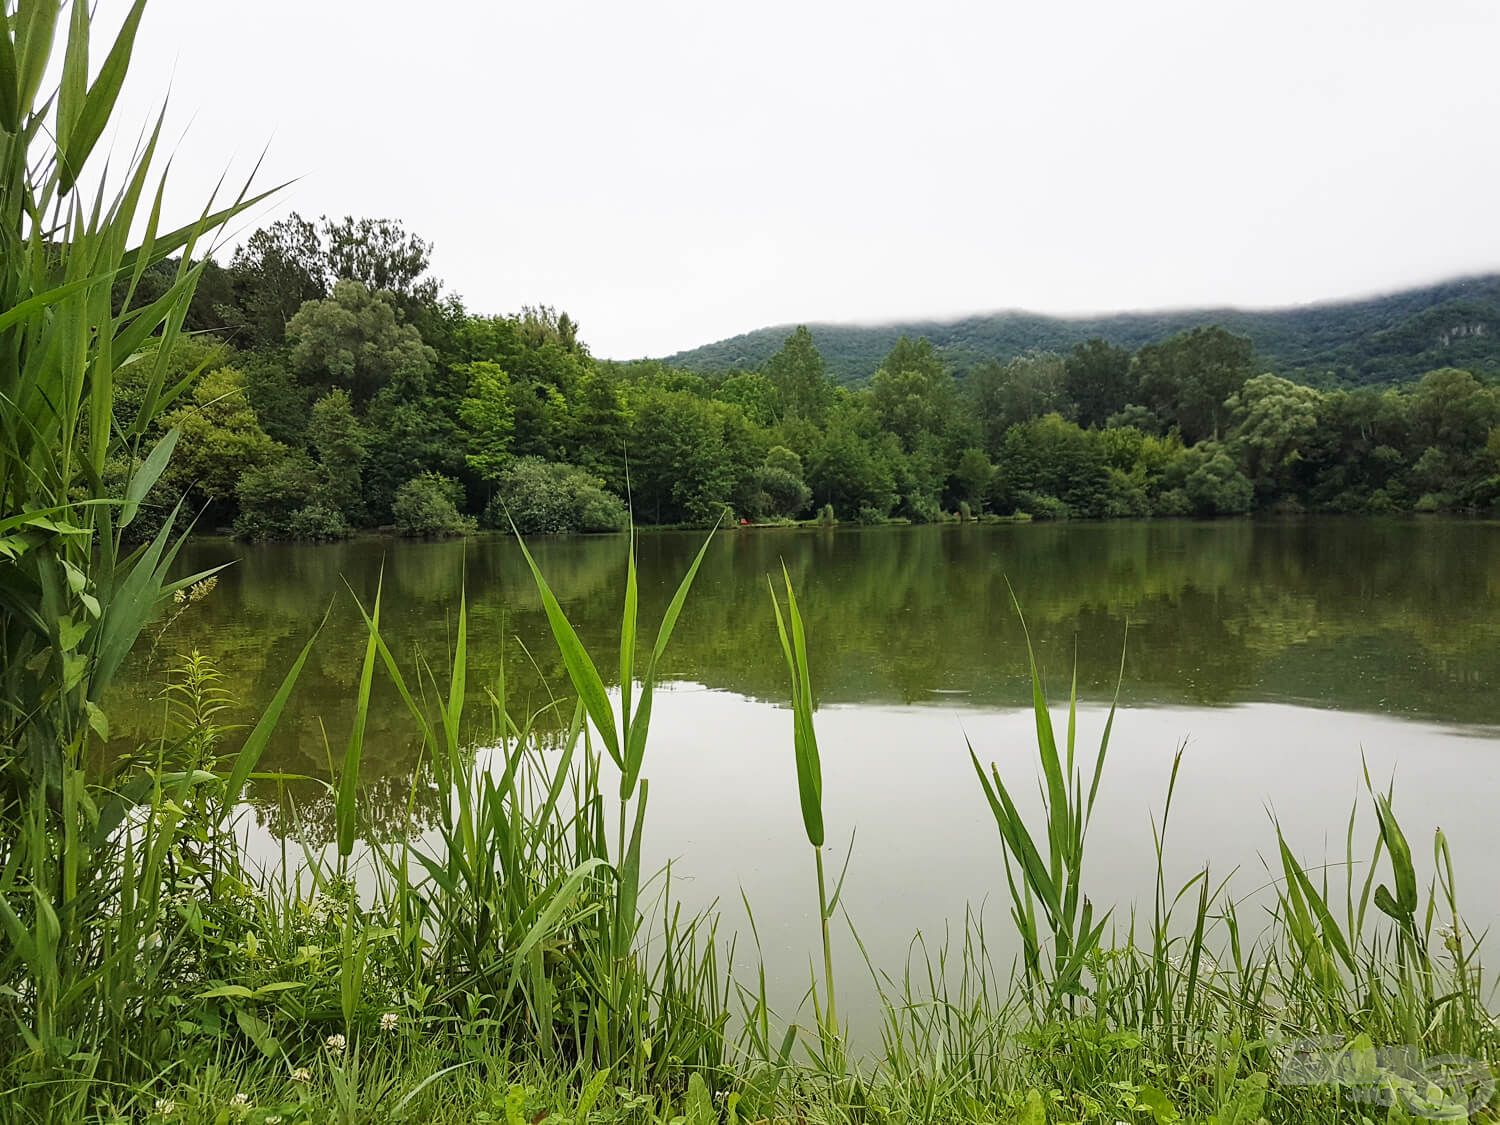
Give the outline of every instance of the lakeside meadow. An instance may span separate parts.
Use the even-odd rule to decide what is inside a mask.
[[[961,389],[928,342],[903,337],[864,388],[834,387],[805,328],[761,369],[722,377],[592,360],[565,314],[473,317],[426,276],[429,247],[390,223],[283,221],[254,233],[223,269],[226,230],[273,194],[238,184],[172,225],[160,118],[133,148],[109,147],[146,0],[106,39],[86,2],[6,0],[0,36],[0,1123],[415,1123],[1235,1125],[1499,1120],[1500,1019],[1483,956],[1493,901],[1497,525],[1435,514],[1492,510],[1498,493],[1500,394],[1489,378],[1447,367],[1385,390],[1313,387],[1256,371],[1248,340],[1206,326],[1128,351],[1101,341],[968,371]],[[1063,517],[1215,515],[1275,509],[1288,520],[1069,522]],[[416,540],[286,544],[390,525]],[[1191,726],[1222,737],[1238,768],[1186,740]]]

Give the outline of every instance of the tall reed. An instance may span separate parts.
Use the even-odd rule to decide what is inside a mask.
[[[824,996],[820,1005],[816,984],[811,992],[816,1018],[827,1049],[839,1036],[830,923],[837,905],[843,879],[830,897],[823,858],[825,834],[822,801],[821,759],[814,725],[815,704],[808,661],[806,632],[789,573],[782,567],[786,599],[785,616],[773,582],[769,582],[778,637],[789,676],[793,722],[793,742],[799,800],[806,838],[814,853],[824,974]]]
[[[169,358],[203,266],[197,256],[229,219],[259,200],[242,193],[223,207],[211,201],[187,225],[165,229],[160,116],[134,149],[101,168],[99,141],[113,121],[146,4],[135,0],[102,58],[95,49],[96,16],[85,1],[24,0],[0,8],[0,932],[0,980],[23,975],[29,987],[6,1004],[33,1073],[43,1075],[107,1072],[123,1063],[149,1030],[131,1016],[134,999],[169,967],[172,946],[142,946],[140,930],[154,918],[163,879],[181,876],[182,826],[217,784],[202,763],[134,762],[122,776],[94,775],[91,750],[109,734],[104,695],[145,625],[165,599],[205,576],[169,577],[182,540],[176,512],[148,542],[133,547],[128,536],[146,493],[159,480],[178,437],[172,430],[148,448],[145,435],[191,381],[168,382]],[[144,299],[138,287],[147,269],[178,255],[176,277],[160,297]],[[138,409],[124,411],[115,390],[127,367],[142,391]],[[142,818],[140,809],[176,810]]]

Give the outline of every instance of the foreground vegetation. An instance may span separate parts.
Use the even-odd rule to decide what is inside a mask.
[[[998,772],[974,766],[997,827],[1022,959],[1015,974],[996,964],[980,921],[894,975],[871,974],[886,998],[880,1048],[854,1055],[834,997],[863,971],[832,956],[842,880],[828,867],[808,635],[788,576],[771,596],[791,689],[795,786],[810,847],[824,953],[803,1012],[773,1013],[765,979],[733,980],[716,913],[686,916],[672,898],[670,873],[642,870],[656,677],[704,553],[691,562],[653,637],[640,632],[633,538],[622,578],[617,695],[612,695],[536,564],[528,565],[566,673],[547,724],[513,707],[502,671],[481,714],[468,705],[468,611],[461,605],[443,658],[403,668],[382,636],[380,587],[358,605],[367,629],[346,743],[325,747],[336,839],[325,849],[288,830],[279,856],[254,861],[240,798],[248,781],[279,782],[260,763],[318,638],[314,630],[253,727],[229,728],[219,673],[201,653],[184,654],[163,693],[161,733],[126,756],[105,758],[107,689],[150,621],[213,596],[213,575],[175,575],[184,522],[144,504],[193,452],[193,429],[237,397],[204,392],[205,363],[181,371],[181,333],[204,265],[194,257],[252,199],[239,198],[177,231],[162,232],[153,132],[113,180],[84,176],[126,74],[142,0],[102,59],[91,58],[89,6],[25,0],[0,6],[0,240],[0,1027],[0,1107],[13,1122],[601,1121],[1328,1121],[1483,1116],[1499,1046],[1475,947],[1457,906],[1450,856],[1439,833],[1428,890],[1387,794],[1370,789],[1377,831],[1362,868],[1351,817],[1348,852],[1334,868],[1304,864],[1277,838],[1278,874],[1264,925],[1242,926],[1239,906],[1206,871],[1178,889],[1161,882],[1149,914],[1111,915],[1084,895],[1086,830],[1107,762],[1108,728],[1089,765],[1079,759],[1073,708],[1059,740],[1032,660],[1043,812],[1023,815]],[[404,706],[428,767],[411,782],[441,792],[433,833],[365,840],[357,779],[377,676]],[[389,490],[394,519],[436,508],[463,520],[446,482],[419,476]],[[391,394],[390,435],[421,413]],[[402,377],[421,375],[424,356],[408,350]],[[345,284],[347,299],[393,306]]]
[[[467,613],[457,616],[452,651],[440,664],[401,669],[380,634],[381,594],[365,607],[368,636],[349,739],[330,787],[337,838],[327,849],[298,841],[294,809],[280,858],[263,871],[248,862],[236,794],[251,776],[302,665],[298,660],[256,728],[243,738],[217,723],[225,702],[213,666],[197,655],[182,661],[164,695],[164,734],[130,760],[73,774],[85,799],[62,814],[23,794],[0,880],[9,928],[0,997],[17,1036],[3,1059],[6,1097],[18,1120],[359,1121],[1238,1121],[1485,1120],[1500,1036],[1441,832],[1434,837],[1429,889],[1387,793],[1370,790],[1367,816],[1350,815],[1346,855],[1304,862],[1272,834],[1274,886],[1266,920],[1242,921],[1243,902],[1206,869],[1178,888],[1164,881],[1171,790],[1157,830],[1158,893],[1144,910],[1115,914],[1085,895],[1087,826],[1106,771],[1112,713],[1097,748],[1078,747],[1074,710],[1055,728],[1032,660],[1042,811],[1024,815],[1000,774],[974,757],[979,791],[994,813],[1021,959],[995,964],[996,937],[974,916],[945,947],[921,951],[896,974],[834,960],[829,941],[843,877],[829,866],[806,631],[789,581],[774,606],[792,692],[788,800],[799,799],[813,857],[806,892],[822,918],[824,952],[803,1012],[772,1012],[766,979],[732,980],[716,914],[685,918],[671,897],[671,873],[640,870],[655,673],[697,569],[690,567],[654,638],[637,639],[633,561],[626,560],[617,696],[612,697],[539,571],[534,573],[572,689],[556,705],[572,715],[562,737],[510,709],[503,672],[484,715],[466,709]],[[375,675],[390,679],[431,766],[412,786],[439,790],[436,832],[362,843],[357,774]],[[834,1000],[837,988],[881,989],[879,1047],[850,1057]],[[47,876],[63,865],[74,871],[71,893]],[[66,920],[73,944],[59,947],[53,922]]]

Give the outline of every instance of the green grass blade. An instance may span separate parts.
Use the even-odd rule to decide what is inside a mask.
[[[158,442],[129,480],[119,518],[120,529],[128,527],[134,519],[142,501],[164,471],[179,438],[179,430],[173,427]]]
[[[339,857],[346,859],[352,852],[356,834],[356,801],[358,777],[378,646],[378,638],[383,586],[383,573],[379,580],[370,618],[366,648],[357,693],[354,719],[337,784],[335,816]]]
[[[518,531],[516,537],[536,584],[553,635],[572,683],[590,716],[613,761],[623,772],[626,768],[614,714],[607,692],[595,665],[565,614]]]
[[[661,661],[689,592],[717,529],[717,524],[714,531],[709,533],[679,585],[664,615],[653,651],[653,666]]]
[[[136,35],[145,7],[145,0],[136,0],[126,17],[113,45],[84,101],[68,139],[61,174],[60,187],[65,192],[70,190],[78,171],[82,168],[100,137],[113,111],[128,69]]]
[[[224,786],[224,801],[226,806],[237,801],[249,776],[254,770],[279,722],[280,717],[313,648],[328,618],[326,614],[306,643],[283,679],[276,693],[267,705],[237,754]]]

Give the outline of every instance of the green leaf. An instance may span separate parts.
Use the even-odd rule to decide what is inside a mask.
[[[338,781],[335,808],[335,815],[339,856],[346,858],[352,853],[356,832],[356,799],[359,770],[377,652],[383,583],[383,573],[377,584],[377,590],[368,624],[366,649],[358,689],[354,719]]]
[[[1032,1088],[1027,1091],[1025,1101],[1020,1111],[1013,1120],[1015,1125],[1046,1125],[1046,1115],[1041,1093],[1036,1088]]]
[[[714,530],[709,533],[679,585],[664,615],[653,652],[653,661],[658,664],[662,658],[693,583],[708,549],[713,540],[718,524]]]
[[[319,635],[328,618],[327,613],[315,630],[284,677],[280,686],[238,752],[224,786],[224,800],[226,805],[237,801],[246,782],[255,768],[279,722],[283,710]]]
[[[635,723],[632,698],[634,671],[634,657],[637,638],[638,594],[635,542],[635,529],[632,522],[629,532],[629,541],[627,559],[627,572],[621,623],[619,673],[622,701],[621,712],[627,727],[624,738],[628,748],[630,741],[629,728]],[[627,749],[626,758],[631,757]]]
[[[196,994],[194,999],[212,999],[217,998],[240,999],[251,999],[254,995],[253,990],[241,985],[229,984],[216,987]]]
[[[19,132],[19,76],[8,16],[4,5],[0,5],[0,130],[13,134]]]
[[[110,729],[106,713],[98,705],[91,701],[85,701],[85,707],[90,728],[96,733],[101,740],[107,742],[110,736]]]
[[[575,1120],[577,1125],[586,1125],[590,1113],[602,1093],[611,1073],[608,1067],[595,1073],[585,1085],[580,1094]]]
[[[1239,1082],[1226,1105],[1221,1109],[1216,1119],[1223,1125],[1252,1125],[1261,1119],[1268,1090],[1268,1076],[1263,1073],[1253,1073]]]
[[[98,75],[88,93],[67,141],[67,149],[60,173],[60,187],[63,192],[69,191],[103,131],[114,108],[128,68],[135,38],[145,6],[145,0],[136,0],[124,21],[114,44],[101,67]]]
[[[129,480],[119,519],[120,529],[128,527],[135,518],[142,501],[156,483],[167,466],[179,438],[179,431],[174,427],[162,437]]]
[[[32,103],[43,80],[51,54],[54,40],[58,7],[52,0],[32,0],[20,4],[14,19],[16,23],[15,42],[21,49],[18,55],[19,88],[18,105],[21,112],[30,112]]]
[[[1148,1086],[1139,1088],[1135,1093],[1137,1105],[1143,1107],[1149,1112],[1157,1125],[1167,1125],[1180,1119],[1180,1114],[1164,1092]]]
[[[808,667],[804,628],[789,574],[783,565],[783,573],[788,603],[785,619],[773,583],[771,589],[776,626],[791,684],[791,699],[793,715],[794,753],[797,775],[799,800],[807,838],[813,847],[822,847],[825,835],[822,807],[821,767],[813,716],[813,697]]]
[[[624,772],[626,768],[612,707],[597,668],[582,644],[517,530],[516,537],[533,576],[555,641],[558,647],[571,681],[615,764]]]
[[[257,987],[254,991],[254,997],[258,999],[268,996],[302,989],[307,987],[306,982],[290,981],[278,981]]]
[[[0,332],[7,330],[14,325],[31,319],[43,310],[101,282],[112,278],[114,274],[107,272],[75,280],[25,299],[0,313]]]
[[[261,1052],[269,1058],[278,1058],[281,1054],[281,1047],[272,1033],[269,1024],[244,1008],[236,1008],[235,1015],[239,1027]]]
[[[697,1072],[693,1072],[689,1079],[685,1104],[686,1118],[686,1125],[717,1125],[718,1118],[713,1106],[711,1096],[701,1075]]]
[[[577,896],[586,880],[598,869],[607,865],[602,858],[593,857],[580,864],[571,871],[543,909],[535,922],[511,954],[512,968],[509,990],[513,992],[529,954],[554,930],[568,907]]]

